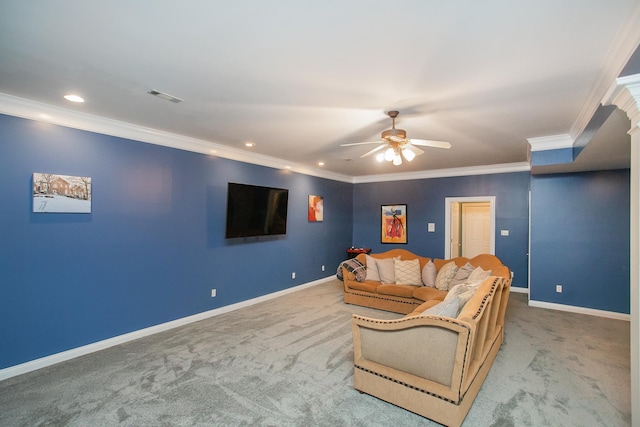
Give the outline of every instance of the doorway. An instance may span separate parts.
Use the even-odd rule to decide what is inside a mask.
[[[467,197],[445,198],[445,259],[461,256],[471,258],[482,253],[488,253],[495,254],[495,195],[485,197]]]

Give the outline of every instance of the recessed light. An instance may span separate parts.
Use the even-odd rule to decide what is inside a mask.
[[[324,162],[320,161],[316,164],[319,166],[324,166],[325,164]]]
[[[251,142],[245,142],[245,146],[251,148],[251,147],[255,147],[255,143]]]
[[[77,95],[72,94],[68,94],[63,97],[66,99],[66,100],[77,103],[81,103],[85,102],[83,98]]]

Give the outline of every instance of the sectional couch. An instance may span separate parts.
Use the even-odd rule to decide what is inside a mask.
[[[347,282],[367,283],[367,279],[357,282],[354,272],[343,269],[345,285],[345,302],[354,301],[359,304],[408,314],[399,319],[383,320],[354,315],[352,321],[354,352],[354,388],[448,426],[461,426],[490,369],[504,338],[504,320],[511,283],[510,270],[492,255],[483,255],[469,260],[454,260],[459,269],[473,263],[493,268],[489,276],[475,281],[459,283],[448,290],[441,289],[417,291],[430,286],[396,284],[397,290],[394,296],[390,287],[377,289],[385,284],[381,282],[372,290],[355,289],[348,291]],[[398,257],[407,258],[415,255],[403,250],[393,250],[384,254],[372,255],[377,259]],[[442,269],[452,261],[433,262]],[[421,259],[422,270],[429,263]],[[424,300],[425,295],[433,298]]]
[[[369,255],[361,254],[354,258],[358,263],[364,266],[364,271],[355,271],[347,266],[341,265],[344,288],[344,302],[404,314],[415,312],[421,312],[443,301],[448,294],[448,290],[426,285],[424,270],[430,260],[435,268],[436,277],[441,268],[450,262],[454,262],[458,268],[463,268],[468,263],[474,267],[479,267],[495,276],[510,278],[510,270],[496,256],[489,254],[482,254],[470,259],[462,257],[454,258],[450,260],[435,259],[419,256],[409,251],[402,249],[393,249],[382,253]],[[382,282],[379,276],[371,276],[371,265],[372,260],[381,266],[380,260],[395,272],[394,259],[402,261],[413,261],[418,263],[421,276],[418,282],[409,284],[405,283],[397,283],[396,279],[388,276],[386,282]]]

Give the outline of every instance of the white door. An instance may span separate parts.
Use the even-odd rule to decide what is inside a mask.
[[[490,207],[489,203],[462,203],[462,257],[472,258],[477,255],[490,252]]]
[[[472,197],[445,197],[445,260],[458,256],[471,257],[480,253],[486,253],[495,254],[495,196],[476,196]],[[459,207],[466,204],[468,217],[466,226],[463,217],[464,213]],[[479,214],[473,210],[474,205],[478,207],[482,205],[481,211],[487,211]],[[471,229],[469,235],[465,239],[466,229]],[[462,251],[458,249],[456,242],[462,244]]]

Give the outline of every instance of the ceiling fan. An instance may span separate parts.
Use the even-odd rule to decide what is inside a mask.
[[[398,111],[390,111],[386,114],[392,119],[392,128],[382,132],[381,137],[381,141],[376,141],[353,143],[341,144],[341,146],[349,146],[371,144],[381,144],[360,156],[362,158],[378,152],[376,159],[380,162],[385,161],[390,161],[395,165],[401,165],[403,158],[410,162],[418,155],[424,154],[424,151],[416,146],[422,146],[448,149],[452,146],[448,142],[407,138],[405,129],[395,129],[395,120],[399,113]]]

